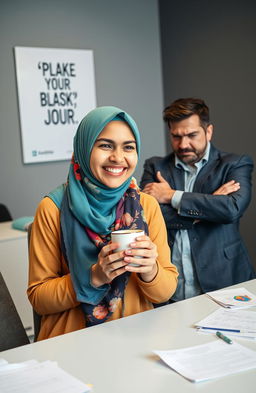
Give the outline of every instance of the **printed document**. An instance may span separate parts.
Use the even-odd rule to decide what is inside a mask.
[[[224,290],[220,290],[209,292],[206,293],[206,297],[207,296],[223,307],[228,308],[237,308],[235,309],[243,308],[247,308],[251,307],[256,306],[256,296],[243,287],[239,287],[239,288],[228,289]]]
[[[201,345],[176,350],[158,351],[152,351],[156,354],[170,367],[177,372],[190,381],[196,382],[200,382],[215,378],[222,377],[247,370],[256,369],[256,352],[245,347],[237,343],[229,344],[216,338],[216,341]]]
[[[19,363],[10,364],[2,359],[0,359],[0,392],[3,393],[79,393],[86,393],[91,391],[90,387],[68,373],[58,367],[57,363],[50,361],[38,362],[35,360]]]
[[[231,310],[219,308],[205,318],[194,324],[199,330],[201,332],[208,333],[212,333],[217,330],[225,332],[229,335],[237,336],[237,338],[241,338],[256,339],[256,312],[252,311],[240,310]]]

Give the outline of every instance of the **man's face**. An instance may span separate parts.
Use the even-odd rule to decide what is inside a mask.
[[[174,152],[182,162],[189,165],[193,165],[200,160],[203,156],[207,147],[207,143],[211,140],[213,129],[212,125],[207,126],[206,130],[201,126],[199,116],[195,114],[188,118],[177,122],[170,123],[170,135],[171,145]]]

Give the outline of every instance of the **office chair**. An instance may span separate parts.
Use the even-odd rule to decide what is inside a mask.
[[[12,217],[8,209],[4,204],[0,204],[0,222],[12,221]]]
[[[18,313],[8,289],[1,273],[0,274],[0,351],[6,350],[27,344],[29,344],[29,340]]]
[[[37,340],[38,335],[40,330],[41,320],[41,315],[39,315],[33,308],[33,314],[34,332],[34,342],[38,341]],[[28,227],[28,249],[29,251],[30,240],[32,228],[33,223],[31,223]]]

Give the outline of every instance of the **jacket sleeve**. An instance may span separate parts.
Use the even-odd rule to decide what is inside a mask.
[[[154,162],[160,157],[152,157],[151,159],[147,159],[144,164],[144,170],[140,183],[140,187],[143,192],[143,189],[148,183],[157,182],[156,176],[156,172]]]
[[[240,188],[238,191],[228,195],[217,195],[195,192],[184,192],[181,201],[180,207],[178,212],[180,216],[190,218],[217,223],[224,223],[224,224],[233,222],[237,220],[243,215],[251,200],[251,178],[253,167],[253,163],[249,156],[240,156],[238,160],[234,161],[223,175],[221,182],[222,185],[231,180],[234,180],[240,183]]]
[[[193,226],[194,218],[189,216],[185,216],[179,215],[177,209],[172,207],[171,203],[167,204],[160,204],[162,213],[165,221],[165,224],[168,229],[172,229],[176,230],[181,229],[189,229]],[[153,157],[146,160],[144,164],[144,171],[141,179],[140,186],[142,192],[147,183],[157,182],[156,174],[157,170],[161,170],[162,168],[158,166],[159,157]],[[163,170],[162,172],[163,176],[166,176]]]
[[[157,260],[158,268],[158,272],[155,278],[150,282],[145,282],[140,279],[138,275],[137,276],[138,284],[145,297],[152,303],[160,303],[168,300],[176,290],[178,273],[176,267],[171,262],[170,248],[168,246],[166,229],[164,221],[158,202],[152,196],[141,193],[142,197],[142,205],[149,229],[149,236],[151,240],[157,247],[158,256]]]
[[[76,301],[76,296],[71,279],[70,274],[61,254],[60,249],[60,225],[59,210],[53,202],[48,198],[44,198],[39,205],[35,217],[32,227],[29,250],[29,283],[27,293],[30,301],[33,307],[40,315],[58,313],[75,307],[80,304]]]

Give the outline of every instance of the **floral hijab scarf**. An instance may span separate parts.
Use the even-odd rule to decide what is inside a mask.
[[[78,301],[80,301],[85,314],[86,326],[90,326],[104,322],[111,316],[117,305],[124,297],[125,288],[128,282],[130,273],[125,273],[115,279],[110,283],[97,288],[93,287],[91,283],[91,266],[97,262],[100,249],[109,242],[111,230],[121,229],[143,229],[147,235],[148,229],[140,202],[140,194],[134,178],[130,178],[119,187],[112,189],[100,183],[93,175],[90,168],[90,154],[97,137],[109,122],[117,119],[125,121],[130,127],[135,137],[138,156],[140,151],[140,138],[137,126],[133,119],[126,113],[115,107],[100,107],[92,111],[81,121],[74,139],[74,153],[70,167],[67,185],[59,187],[48,195],[60,208],[61,236],[61,249],[70,269],[71,277]]]

